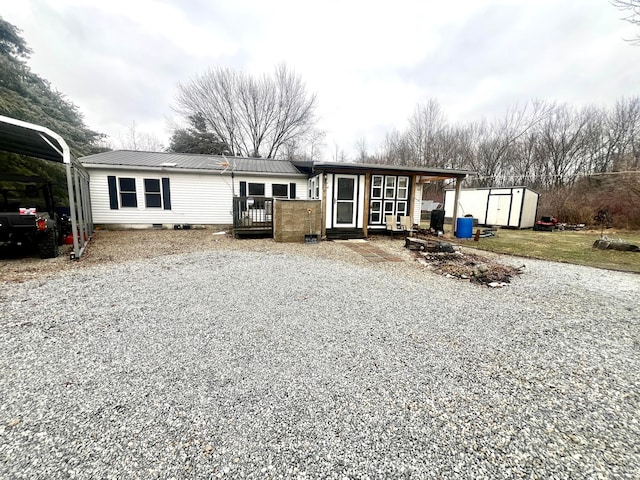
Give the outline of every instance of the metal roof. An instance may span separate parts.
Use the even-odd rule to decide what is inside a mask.
[[[280,174],[301,174],[300,170],[290,161],[269,159],[214,155],[192,154],[161,152],[150,152],[123,150],[116,150],[92,155],[81,158],[80,162],[86,165],[130,166],[176,169],[223,171]]]
[[[442,178],[464,177],[470,175],[475,175],[476,172],[468,170],[453,169],[429,167],[418,167],[399,165],[368,164],[360,163],[333,162],[323,162],[319,163],[314,163],[313,168],[316,171],[324,171],[339,170],[383,172],[384,171],[402,172]]]
[[[85,165],[94,165],[153,168],[218,171],[226,170],[236,172],[275,174],[308,174],[312,171],[350,171],[359,172],[363,171],[382,172],[387,171],[400,173],[415,174],[437,178],[449,178],[464,177],[476,173],[468,170],[390,165],[351,163],[341,162],[321,162],[317,163],[257,158],[216,155],[175,153],[167,152],[151,152],[124,150],[117,150],[92,155],[81,158],[80,162]]]
[[[8,117],[0,116],[0,150],[61,163],[70,161],[68,147],[61,137],[47,128],[39,125],[32,124]],[[65,149],[67,157],[65,160]]]

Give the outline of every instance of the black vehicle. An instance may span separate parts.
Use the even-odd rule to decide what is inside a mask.
[[[41,177],[13,176],[0,176],[0,247],[37,247],[41,258],[52,258],[57,256],[63,239],[71,231],[67,216],[59,216],[56,212],[51,182]]]

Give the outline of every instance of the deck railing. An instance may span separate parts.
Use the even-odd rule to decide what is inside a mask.
[[[239,234],[264,233],[273,233],[273,198],[261,196],[243,196],[243,197],[233,197],[233,219],[234,233]]]

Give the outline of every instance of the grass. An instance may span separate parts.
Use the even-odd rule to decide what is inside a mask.
[[[459,241],[463,245],[493,252],[540,259],[583,265],[608,269],[635,272],[640,273],[640,252],[623,252],[611,250],[599,250],[592,247],[593,243],[600,238],[600,231],[591,230],[585,231],[569,231],[541,232],[530,230],[522,230],[500,229],[495,237],[481,238],[477,243],[472,239]],[[640,231],[615,231],[605,230],[604,235],[611,239],[621,239],[634,244],[640,246]]]

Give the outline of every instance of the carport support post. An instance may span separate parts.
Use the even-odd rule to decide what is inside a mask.
[[[455,188],[454,203],[452,223],[452,235],[456,236],[455,235],[456,231],[456,226],[458,215],[458,204],[462,178],[455,177]]]
[[[74,198],[73,174],[70,159],[65,163],[67,175],[67,182],[69,202],[71,219],[71,223],[74,251],[74,258],[79,260],[79,253],[80,251],[79,246],[79,242],[77,224],[76,208]]]

